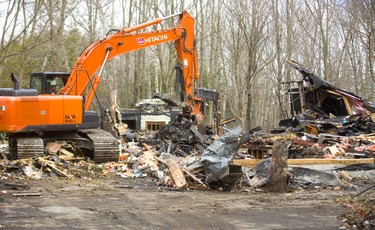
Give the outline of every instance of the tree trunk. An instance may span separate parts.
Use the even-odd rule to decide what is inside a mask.
[[[287,190],[287,167],[288,151],[287,147],[288,143],[286,140],[278,140],[273,143],[272,158],[271,173],[269,187],[269,191],[272,192],[276,192],[280,193],[288,191]]]

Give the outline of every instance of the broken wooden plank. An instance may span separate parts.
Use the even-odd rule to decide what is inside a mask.
[[[153,146],[150,146],[145,143],[143,143],[143,146],[149,151],[151,151],[152,147]]]
[[[52,171],[53,171],[57,174],[61,176],[68,177],[68,178],[72,178],[73,176],[66,173],[59,169],[54,165],[49,163],[45,163],[45,165],[52,169]]]
[[[189,170],[183,169],[182,168],[183,171],[196,181],[205,187],[207,188],[209,187],[205,184],[198,178],[193,174],[188,171]]]
[[[318,129],[315,125],[311,124],[309,125],[305,125],[304,128],[305,132],[310,134],[317,135],[319,134],[319,130]]]
[[[71,152],[63,148],[60,148],[59,150],[61,154],[63,154],[70,157],[74,157],[74,153]]]
[[[340,152],[336,145],[335,145],[328,147],[328,148],[330,152],[333,156],[337,156],[340,155]]]
[[[39,157],[38,162],[48,167],[57,174],[61,176],[67,177],[70,178],[75,177],[72,175],[64,172],[58,168],[57,167],[57,166],[55,162],[44,159],[41,157]]]
[[[375,113],[372,113],[370,116],[371,121],[374,123],[375,123]]]
[[[233,160],[233,162],[234,165],[247,166],[254,166],[262,162],[263,161],[265,160],[263,159],[237,159]]]
[[[274,141],[282,139],[294,140],[295,139],[299,137],[294,133],[283,133],[281,134],[269,134],[261,136],[264,138],[268,138]]]
[[[325,159],[305,158],[303,159],[288,159],[288,165],[301,165],[322,164],[341,164],[345,165],[360,164],[369,164],[374,163],[374,158],[349,159]],[[262,159],[235,159],[234,161],[233,159],[233,164],[237,165],[246,166],[253,166],[258,164],[264,160]]]
[[[39,192],[28,192],[24,193],[13,193],[12,195],[17,197],[22,196],[41,196],[41,193]]]
[[[187,186],[187,182],[182,170],[177,162],[171,159],[168,159],[166,162],[167,165],[172,178],[177,188],[186,188]]]
[[[61,155],[60,157],[59,155],[59,159],[66,161],[78,161],[85,160],[85,158],[83,157],[74,157]]]
[[[370,158],[352,159],[319,159],[308,158],[304,159],[288,159],[288,165],[294,165],[313,164],[343,164],[347,165],[356,164],[367,164],[374,163],[374,158]]]

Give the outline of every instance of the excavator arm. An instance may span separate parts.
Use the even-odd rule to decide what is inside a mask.
[[[184,11],[183,12],[162,18],[160,18],[144,23],[137,26],[120,30],[93,43],[84,50],[78,59],[65,86],[58,92],[63,95],[74,95],[85,96],[84,111],[89,110],[92,101],[96,90],[100,82],[100,76],[106,62],[119,55],[148,47],[168,42],[175,41],[175,45],[177,53],[177,75],[181,80],[184,99],[191,113],[201,120],[203,116],[200,111],[201,103],[201,98],[195,97],[194,90],[194,81],[199,79],[199,74],[197,62],[196,48],[194,30],[194,20],[188,12]],[[149,32],[136,32],[142,29],[160,23],[164,20],[176,16],[180,16],[175,28]]]

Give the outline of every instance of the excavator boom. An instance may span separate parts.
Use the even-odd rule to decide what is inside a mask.
[[[175,41],[176,45],[178,66],[180,66],[183,80],[184,101],[190,106],[195,113],[199,113],[200,107],[199,99],[194,97],[194,81],[199,79],[199,75],[197,62],[194,29],[194,19],[186,11],[166,17],[153,20],[134,27],[122,29],[95,42],[86,48],[78,59],[64,88],[60,89],[60,94],[67,95],[77,95],[84,96],[87,87],[90,87],[84,107],[85,111],[89,110],[94,94],[100,82],[100,76],[105,63],[115,57],[125,53],[172,41]],[[159,24],[165,19],[179,15],[180,18],[175,28],[150,32],[145,32],[133,33],[155,24]]]

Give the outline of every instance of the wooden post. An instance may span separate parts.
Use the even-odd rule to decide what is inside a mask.
[[[298,81],[298,86],[300,99],[301,107],[301,111],[302,113],[306,111],[306,101],[305,94],[304,90],[303,81]]]
[[[288,145],[288,141],[284,140],[278,140],[273,143],[272,158],[271,174],[270,178],[269,189],[270,192],[286,192],[287,190],[287,167],[288,151],[287,147]]]

